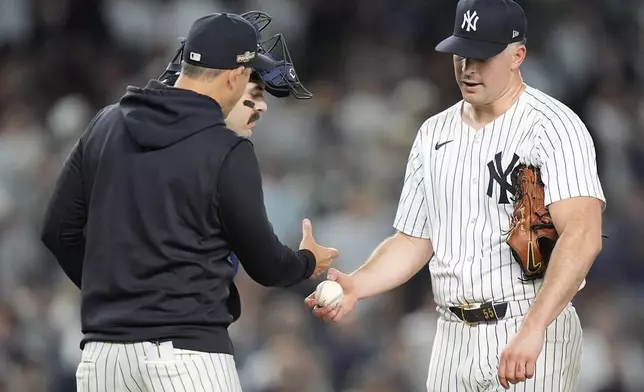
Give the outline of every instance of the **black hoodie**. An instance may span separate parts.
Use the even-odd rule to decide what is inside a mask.
[[[66,161],[47,210],[41,239],[55,256],[64,271],[82,291],[81,318],[84,337],[81,347],[88,341],[155,341],[172,340],[176,348],[232,354],[227,326],[239,316],[239,298],[232,282],[236,269],[230,257],[233,251],[250,277],[264,286],[288,286],[309,278],[315,267],[314,255],[306,250],[292,251],[278,240],[266,215],[259,167],[251,142],[226,128],[220,104],[206,96],[151,81],[145,88],[129,87],[119,103],[104,108],[94,118]]]

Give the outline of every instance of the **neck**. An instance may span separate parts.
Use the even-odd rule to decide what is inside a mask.
[[[476,105],[465,102],[464,110],[466,115],[474,122],[480,124],[484,124],[492,121],[504,113],[514,104],[526,87],[521,78],[520,77],[513,80],[501,94],[501,95],[491,102],[486,104]]]
[[[180,75],[174,85],[174,87],[192,91],[199,94],[207,96],[217,102],[220,106],[222,110],[224,118],[227,117],[231,109],[224,105],[225,100],[221,90],[211,84],[205,83],[202,81],[187,77],[184,75]]]

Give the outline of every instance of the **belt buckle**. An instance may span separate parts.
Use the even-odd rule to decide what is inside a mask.
[[[469,326],[474,326],[478,325],[478,322],[468,322],[465,317],[465,310],[473,309],[477,309],[481,307],[481,304],[466,304],[460,306],[462,321]]]

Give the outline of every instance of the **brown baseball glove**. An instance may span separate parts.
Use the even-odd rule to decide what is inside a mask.
[[[506,243],[510,246],[514,258],[522,268],[524,279],[529,280],[542,278],[545,274],[551,254],[554,248],[559,236],[551,219],[549,211],[544,205],[544,185],[541,180],[539,167],[520,165],[513,173],[514,199],[514,210]]]

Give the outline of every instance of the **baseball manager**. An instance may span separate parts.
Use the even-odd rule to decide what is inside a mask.
[[[241,391],[227,328],[237,315],[231,312],[228,301],[235,269],[229,258],[233,251],[250,277],[264,286],[286,287],[323,273],[338,254],[336,250],[315,244],[308,219],[303,222],[303,239],[297,252],[283,245],[274,233],[265,211],[259,167],[251,142],[226,127],[225,118],[242,97],[253,71],[271,71],[276,62],[258,51],[260,37],[252,23],[237,15],[223,13],[203,16],[192,25],[184,45],[181,73],[173,87],[152,79],[145,88],[130,87],[118,103],[103,108],[90,123],[65,162],[45,215],[42,239],[69,278],[81,289],[82,357],[76,373],[78,391]]]

